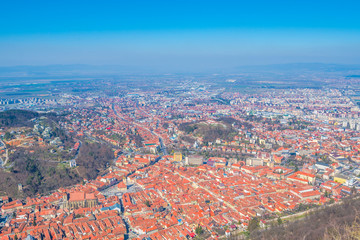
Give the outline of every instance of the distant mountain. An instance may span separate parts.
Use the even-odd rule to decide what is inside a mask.
[[[352,71],[360,71],[360,65],[337,64],[314,63],[290,63],[288,64],[280,64],[262,65],[240,66],[236,68],[237,70],[248,71],[279,71],[292,72],[297,71],[295,72],[303,71],[307,72],[310,71],[315,72],[313,71],[320,72],[329,72]]]
[[[152,74],[191,74],[196,73],[205,74],[222,73],[220,74],[253,73],[263,74],[294,73],[333,73],[340,74],[344,76],[356,75],[360,75],[360,65],[333,64],[317,63],[291,63],[287,64],[255,65],[232,67],[219,67],[197,72],[193,69],[189,70],[176,71],[172,71],[166,68],[157,68],[116,65],[94,65],[80,64],[58,65],[34,66],[22,66],[0,67],[0,79],[7,79],[11,78],[15,79],[50,78],[54,79],[70,77],[76,77],[87,78],[126,75],[139,74],[137,75]]]
[[[71,64],[69,65],[57,65],[35,66],[18,66],[4,67],[0,67],[0,77],[33,77],[70,76],[84,76],[89,75],[93,76],[100,75],[126,74],[137,73],[145,71],[151,71],[148,69],[146,69],[129,66],[107,65],[97,65],[75,64]]]

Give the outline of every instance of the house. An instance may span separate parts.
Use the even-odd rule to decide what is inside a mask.
[[[77,164],[75,160],[73,159],[74,160],[70,160],[69,163],[70,168],[73,168],[77,166]]]

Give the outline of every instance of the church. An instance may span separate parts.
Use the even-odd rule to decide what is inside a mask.
[[[63,198],[64,200],[64,208],[72,209],[76,208],[87,207],[92,208],[90,207],[95,207],[97,203],[97,199],[94,193],[87,193],[80,191],[78,192],[74,192],[67,194],[65,194]]]

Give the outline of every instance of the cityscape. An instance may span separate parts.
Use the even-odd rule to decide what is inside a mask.
[[[359,107],[356,100],[357,88],[257,88],[250,87],[241,92],[235,92],[230,88],[220,89],[213,87],[214,83],[203,81],[189,83],[185,80],[173,86],[165,86],[147,90],[127,88],[121,91],[121,96],[107,96],[102,89],[77,93],[52,93],[42,97],[21,97],[2,100],[1,133],[2,137],[1,154],[2,223],[1,236],[25,238],[29,235],[38,239],[119,238],[140,239],[175,239],[190,238],[199,235],[205,238],[224,238],[248,231],[250,222],[254,218],[259,219],[259,227],[266,228],[279,221],[284,221],[321,207],[334,205],[356,194],[360,186],[360,134]],[[349,78],[349,82],[356,84],[357,78]],[[227,82],[236,84],[236,79]],[[116,90],[116,83],[111,83]]]
[[[121,239],[143,240],[218,239],[307,239],[360,239],[360,24],[357,11],[358,3],[350,5],[321,1],[321,5],[305,0],[302,4],[260,1],[261,9],[256,3],[187,1],[171,3],[157,0],[151,3],[144,1],[110,1],[106,4],[93,1],[85,3],[64,1],[61,6],[54,3],[20,3],[20,8],[9,2],[4,4],[4,16],[0,17],[0,151],[0,240]]]

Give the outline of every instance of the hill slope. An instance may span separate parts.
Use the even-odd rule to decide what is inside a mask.
[[[259,230],[253,231],[250,235],[250,239],[267,239],[271,240],[290,239],[297,240],[312,239],[359,239],[360,209],[360,199],[353,198],[345,200],[343,203],[327,207],[324,209],[319,210],[307,216],[303,219],[276,226],[264,231]],[[357,238],[353,237],[357,235]]]

